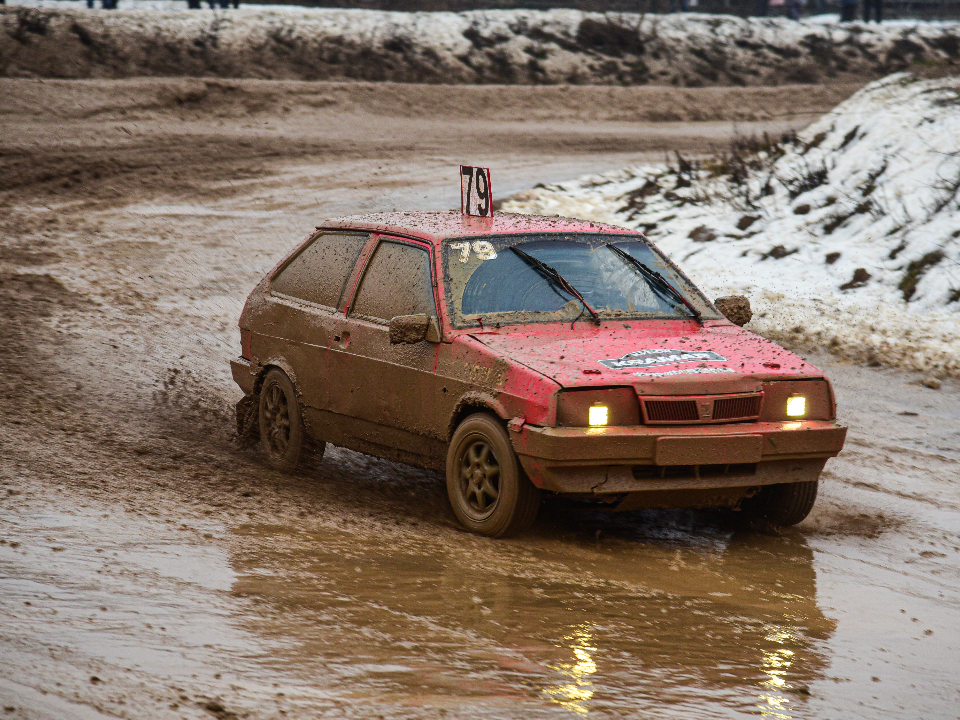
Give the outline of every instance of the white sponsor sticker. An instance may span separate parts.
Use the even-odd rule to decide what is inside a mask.
[[[599,363],[611,369],[628,369],[652,367],[693,362],[726,362],[727,358],[712,351],[690,351],[675,349],[657,348],[637,351],[626,354],[620,358],[599,360]]]
[[[698,374],[716,374],[731,373],[735,371],[729,368],[720,367],[718,368],[692,368],[660,372],[635,372],[634,376],[646,378],[663,377],[679,375]]]

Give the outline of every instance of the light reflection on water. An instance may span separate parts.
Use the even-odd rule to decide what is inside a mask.
[[[592,526],[555,538],[546,533],[514,541],[496,541],[453,532],[446,542],[415,533],[373,538],[346,531],[308,531],[259,526],[238,528],[247,549],[232,560],[239,578],[233,591],[256,599],[262,611],[251,630],[264,640],[263,669],[278,676],[286,687],[322,685],[360,707],[370,702],[410,717],[434,717],[438,707],[457,716],[519,717],[639,715],[645,717],[736,717],[748,714],[780,719],[802,716],[811,683],[820,678],[827,663],[820,649],[835,627],[818,609],[812,552],[800,536],[771,537],[710,529],[687,532],[631,525],[620,519],[605,522],[601,544]]]
[[[783,696],[783,691],[788,689],[789,670],[792,664],[794,652],[784,647],[780,647],[773,650],[764,652],[761,667],[767,678],[758,683],[763,690],[758,696],[760,700],[759,710],[761,715],[785,720],[792,717],[789,713],[791,700]],[[782,642],[785,637],[790,637],[790,633],[781,629],[777,629],[766,637],[770,642]]]
[[[574,629],[573,634],[564,637],[564,641],[570,643],[569,647],[576,661],[548,666],[568,677],[570,681],[565,683],[543,689],[544,694],[555,701],[562,707],[583,715],[587,714],[588,710],[587,702],[593,697],[593,687],[590,677],[597,672],[597,666],[590,654],[598,650],[593,644],[590,624],[584,624]]]

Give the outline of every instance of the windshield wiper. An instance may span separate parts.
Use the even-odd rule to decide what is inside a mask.
[[[583,306],[591,315],[594,321],[598,326],[601,325],[601,321],[596,311],[586,302],[581,293],[574,288],[556,269],[514,246],[509,248],[530,264],[543,275],[554,282],[562,289],[581,302]]]
[[[679,300],[702,326],[703,321],[701,312],[697,309],[677,290],[671,285],[657,272],[625,251],[609,243],[603,243],[638,270],[650,284],[652,288],[675,300]]]

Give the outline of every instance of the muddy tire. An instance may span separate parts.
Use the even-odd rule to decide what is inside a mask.
[[[818,481],[802,482],[763,486],[757,494],[741,502],[740,509],[745,515],[745,519],[752,521],[766,522],[776,526],[784,527],[795,525],[805,519],[812,509],[816,500],[818,488]]]
[[[540,502],[540,492],[525,475],[516,457],[506,431],[497,419],[488,414],[475,414],[466,418],[455,431],[447,454],[446,475],[448,495],[454,512],[461,524],[472,532],[493,537],[505,537],[517,534],[533,524]]]
[[[293,384],[283,371],[273,368],[267,374],[259,392],[259,430],[262,450],[268,464],[279,471],[293,473],[307,469],[318,464],[322,458],[325,447],[325,443],[313,441],[307,435],[302,418],[302,414]]]

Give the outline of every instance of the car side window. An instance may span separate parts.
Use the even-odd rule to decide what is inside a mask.
[[[345,233],[322,233],[284,267],[271,282],[271,292],[332,308],[337,308],[346,282],[367,239],[369,234]]]
[[[424,313],[432,316],[437,315],[431,278],[429,253],[423,248],[390,241],[381,241],[369,261],[350,314],[362,315],[378,321],[389,322],[393,317]]]

